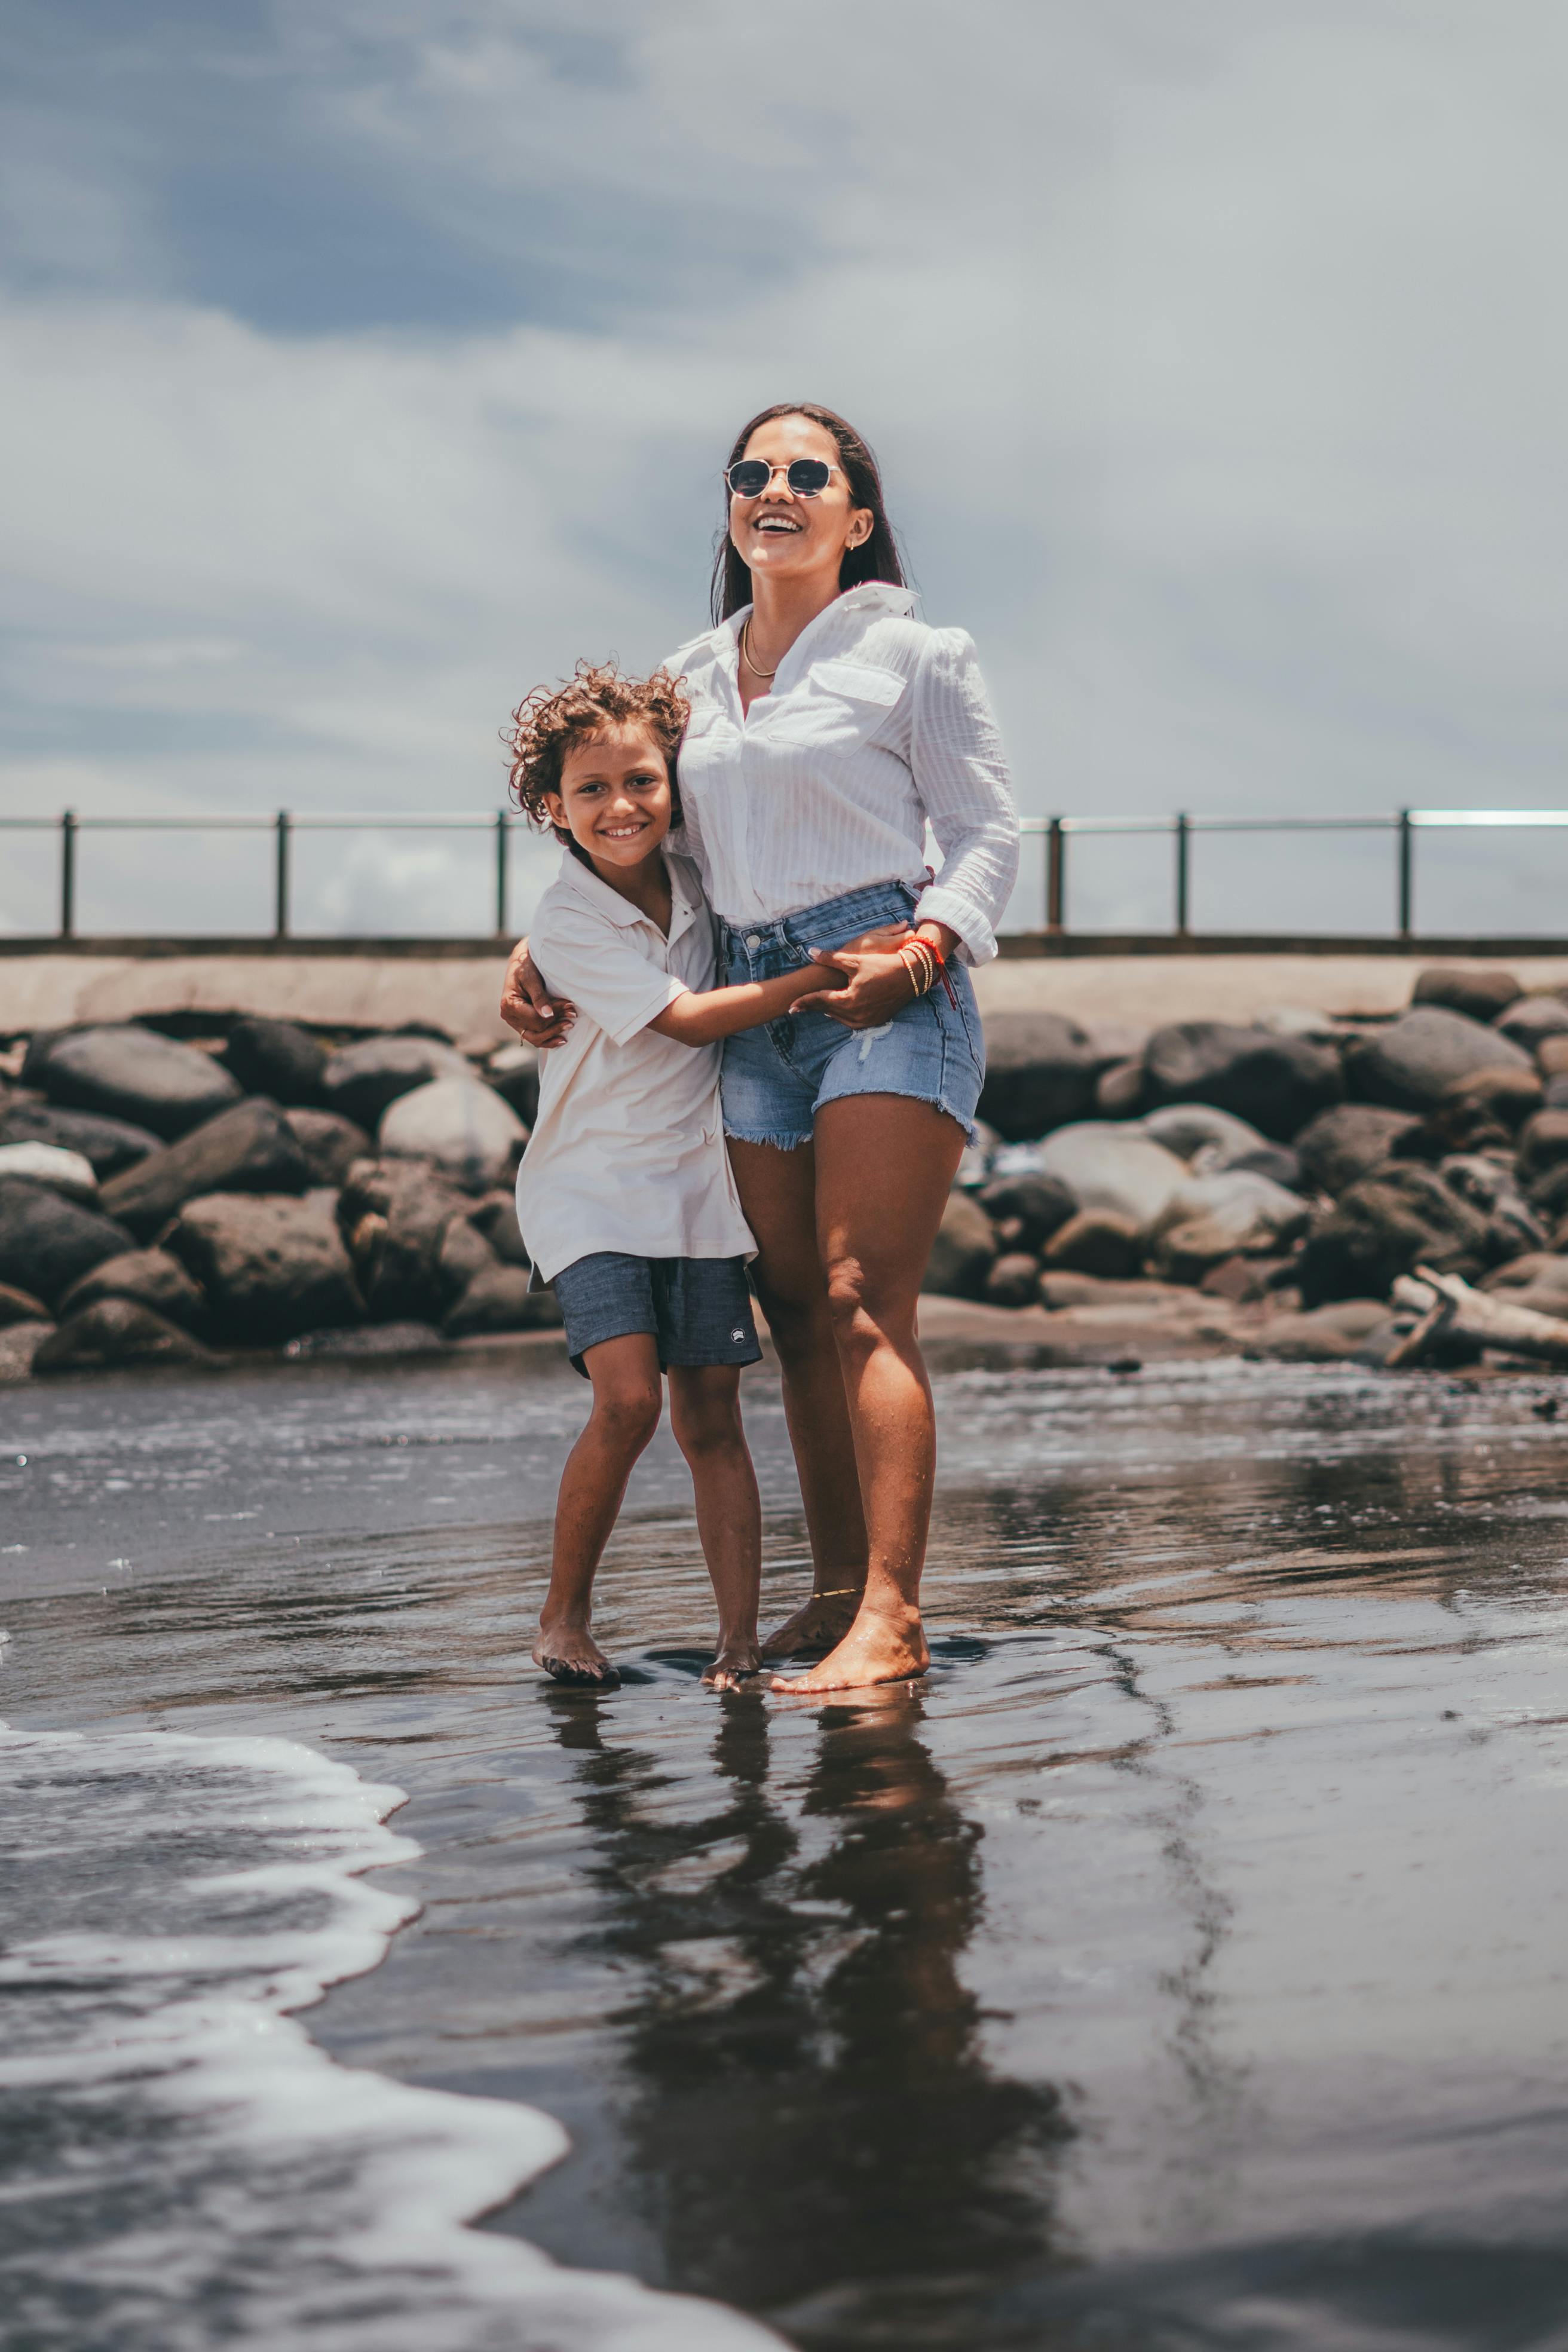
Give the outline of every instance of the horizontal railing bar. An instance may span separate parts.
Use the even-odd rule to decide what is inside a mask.
[[[470,830],[493,832],[499,821],[510,828],[525,827],[529,820],[515,811],[497,809],[485,812],[339,814],[289,813],[290,830]],[[1287,816],[1192,815],[1185,821],[1190,831],[1398,831],[1400,815]],[[272,814],[218,814],[185,816],[79,814],[75,821],[78,831],[274,830],[279,820]],[[1516,828],[1568,826],[1568,809],[1412,809],[1405,814],[1410,825],[1424,828]],[[1169,836],[1179,829],[1176,816],[1022,816],[1021,830],[1031,835],[1047,835],[1055,824],[1072,834],[1143,833]],[[61,816],[0,815],[0,829],[58,831]]]
[[[1421,828],[1486,827],[1561,827],[1568,824],[1568,810],[1412,810],[1408,813],[1411,824]]]

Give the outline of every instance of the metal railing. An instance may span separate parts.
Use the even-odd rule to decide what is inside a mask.
[[[1023,833],[1045,840],[1044,930],[1047,938],[1068,937],[1068,841],[1074,837],[1109,835],[1168,836],[1172,843],[1172,938],[1191,937],[1194,843],[1199,835],[1271,834],[1381,834],[1394,840],[1393,939],[1415,938],[1415,841],[1421,832],[1459,829],[1562,828],[1568,825],[1568,810],[1403,809],[1390,814],[1334,817],[1206,816],[1182,812],[1167,816],[1057,816],[1023,818]],[[397,831],[488,834],[493,842],[493,933],[474,932],[474,938],[500,938],[509,933],[510,836],[525,821],[511,812],[426,814],[300,814],[281,809],[273,814],[153,817],[83,816],[69,809],[54,817],[0,817],[0,830],[54,833],[58,838],[58,928],[52,937],[64,942],[77,940],[78,840],[83,833],[251,832],[272,837],[274,941],[291,939],[292,845],[298,834]]]

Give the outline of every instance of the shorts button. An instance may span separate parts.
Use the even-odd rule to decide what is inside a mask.
[[[760,935],[753,933],[747,935],[744,942],[748,951],[754,951],[759,949],[762,944]]]

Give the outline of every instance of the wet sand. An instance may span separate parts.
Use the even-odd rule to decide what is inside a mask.
[[[601,1633],[627,1677],[609,1696],[557,1691],[527,1665],[554,1479],[584,1400],[569,1372],[491,1360],[415,1369],[71,1381],[0,1402],[7,1720],[284,1735],[410,1792],[395,1826],[424,1849],[375,1881],[423,1906],[379,1969],[330,1993],[309,2032],[345,2063],[447,2090],[528,2103],[566,2126],[571,2152],[486,2226],[583,2264],[717,2298],[814,2352],[852,2347],[1509,2347],[1558,2344],[1568,2303],[1568,1843],[1561,1834],[1568,1745],[1568,1487],[1551,1381],[1400,1383],[1357,1371],[1241,1365],[942,1375],[942,1473],[930,1591],[935,1666],[925,1686],[811,1704],[699,1690],[710,1610],[679,1465],[663,1436],[637,1485],[605,1573]],[[798,1509],[773,1388],[763,1371],[748,1392],[768,1512],[769,1585],[781,1609],[804,1582]]]

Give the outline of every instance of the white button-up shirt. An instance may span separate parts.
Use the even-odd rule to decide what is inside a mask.
[[[1016,877],[1019,833],[1005,760],[969,635],[959,629],[934,629],[913,617],[914,594],[885,583],[868,583],[842,593],[803,631],[782,660],[769,693],[742,712],[738,684],[738,639],[745,611],[682,647],[666,666],[686,678],[693,709],[678,763],[685,829],[674,838],[696,858],[715,908],[732,926],[771,920],[882,881],[902,881],[918,893],[917,919],[936,919],[955,931],[972,962],[996,955],[995,929]],[[943,856],[939,878],[929,883],[924,843],[927,820]]]
[[[551,989],[575,1002],[579,1013],[563,1044],[541,1056],[538,1115],[518,1173],[517,1200],[521,1230],[539,1276],[544,1282],[584,1255],[608,1250],[646,1258],[752,1256],[756,1246],[740,1206],[723,1137],[719,1095],[720,1047],[685,1045],[647,1027],[682,994],[713,986],[717,947],[712,916],[689,863],[668,856],[673,908],[668,939],[653,921],[566,850],[559,876],[542,898],[531,932],[531,950]]]

